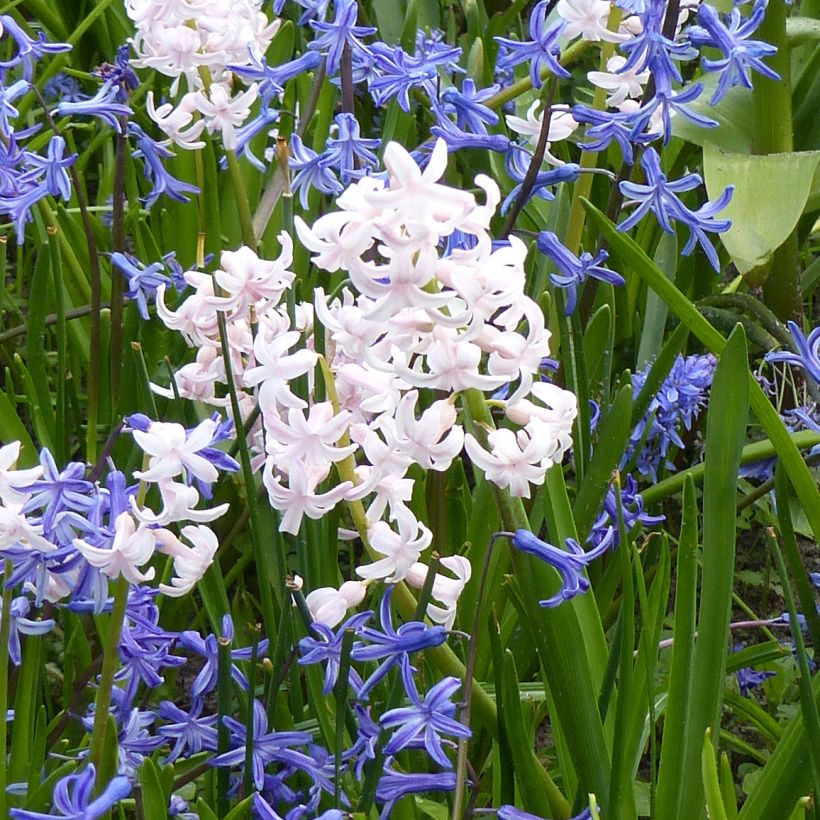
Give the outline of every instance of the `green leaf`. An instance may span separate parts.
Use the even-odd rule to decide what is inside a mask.
[[[805,209],[812,187],[812,181],[820,159],[820,151],[755,155],[724,152],[711,144],[704,144],[704,179],[710,198],[714,200],[723,192],[727,185],[735,185],[732,200],[719,216],[733,220],[731,228],[720,236],[740,272],[744,273],[768,263],[774,250],[780,246],[792,232]]]
[[[820,41],[820,20],[813,19],[806,17],[795,16],[787,19],[786,24],[787,36],[792,47],[808,43],[815,43]]]
[[[692,696],[686,730],[684,777],[681,792],[680,817],[696,817],[702,809],[702,786],[697,770],[698,743],[707,729],[719,727],[719,714],[726,670],[732,602],[736,529],[736,482],[749,412],[748,352],[743,327],[737,325],[722,352],[715,372],[707,421],[706,444],[706,470],[704,483],[703,548],[701,595],[692,679]]]
[[[161,784],[157,766],[151,758],[146,757],[139,769],[138,773],[144,816],[161,818],[165,816],[168,803]]]
[[[690,705],[695,633],[698,560],[698,512],[693,481],[689,478],[684,488],[682,525],[677,555],[674,623],[674,639],[669,678],[668,697],[661,750],[657,802],[657,820],[673,820],[679,816],[678,811],[685,764],[684,745]]]
[[[557,817],[569,817],[569,805],[547,777],[533,750],[531,727],[527,726],[521,701],[521,696],[518,685],[518,674],[512,653],[508,650],[504,653],[503,670],[503,712],[506,722],[506,733],[513,741],[510,745],[516,777],[523,796],[523,803],[526,810],[541,815],[551,815]]]
[[[612,479],[612,474],[618,465],[627,443],[631,431],[632,399],[632,387],[628,384],[621,388],[606,417],[600,425],[598,440],[583,481],[578,491],[572,511],[576,523],[578,535],[584,540],[588,534],[599,511]]]
[[[5,444],[18,439],[22,444],[19,464],[20,468],[31,466],[37,463],[37,450],[34,445],[25,426],[18,416],[15,407],[4,392],[0,389],[0,444]]]
[[[711,820],[728,820],[723,803],[718,774],[716,757],[711,735],[711,729],[707,729],[703,737],[701,760],[701,770],[703,783],[706,796],[706,802],[708,815]]]

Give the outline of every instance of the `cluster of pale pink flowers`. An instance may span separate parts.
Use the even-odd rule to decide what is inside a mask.
[[[217,0],[126,0],[126,9],[137,30],[131,42],[138,57],[132,62],[136,68],[151,68],[173,79],[171,90],[174,99],[157,105],[150,91],[145,104],[149,115],[174,144],[187,149],[201,148],[205,144],[199,139],[203,131],[220,132],[225,149],[233,150],[237,144],[237,129],[245,122],[258,95],[256,84],[238,90],[233,87],[233,75],[227,67],[250,65],[251,53],[264,54],[278,29],[280,20],[270,22],[262,9],[262,0],[234,0],[228,3]]]
[[[475,179],[485,198],[440,183],[447,161],[446,145],[439,141],[424,171],[396,142],[386,146],[384,161],[389,178],[365,177],[352,184],[337,200],[339,210],[319,218],[311,227],[297,219],[296,231],[319,269],[344,272],[347,282],[332,296],[317,288],[313,304],[299,303],[289,311],[281,298],[292,283],[290,237],[281,233],[282,254],[274,263],[261,260],[249,248],[223,253],[214,277],[195,271],[185,275],[195,291],[172,311],[161,286],[157,298],[158,316],[198,349],[196,361],[176,371],[176,390],[183,396],[230,409],[219,385],[226,383],[217,312],[225,313],[234,384],[244,421],[258,405],[261,419],[250,429],[249,444],[273,507],[281,513],[280,530],[297,534],[304,517],[321,518],[342,502],[361,504],[366,517],[367,541],[378,560],[356,567],[359,580],[311,592],[306,599],[315,617],[334,624],[363,599],[366,584],[379,580],[423,585],[428,569],[419,559],[433,544],[432,532],[410,509],[414,486],[411,466],[445,472],[464,449],[489,480],[525,498],[551,465],[559,463],[568,447],[577,402],[572,394],[540,380],[540,372],[550,348],[542,310],[524,294],[526,245],[515,237],[494,246],[488,228],[501,196],[495,183],[484,175]],[[493,403],[504,408],[510,426],[489,434],[488,450],[459,424],[458,395],[471,389],[494,394]],[[468,560],[454,556],[440,561],[451,577],[440,571],[433,583],[430,617],[451,625],[458,597],[471,574]]]

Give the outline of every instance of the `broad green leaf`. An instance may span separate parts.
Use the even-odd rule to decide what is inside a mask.
[[[812,189],[812,181],[820,159],[820,151],[773,154],[764,156],[723,152],[711,144],[704,144],[704,177],[710,199],[715,200],[729,184],[735,186],[732,200],[719,217],[732,219],[732,227],[721,235],[721,239],[741,274],[770,262],[772,252],[781,245],[792,232],[805,208]]]
[[[820,20],[797,16],[787,20],[786,27],[787,35],[792,46],[796,46],[808,43],[815,43],[820,41]]]

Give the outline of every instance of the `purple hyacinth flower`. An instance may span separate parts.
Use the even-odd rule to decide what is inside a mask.
[[[614,543],[614,530],[610,530],[609,535],[589,551],[585,551],[573,538],[567,538],[565,542],[567,550],[562,550],[538,538],[528,530],[520,529],[510,535],[513,546],[521,551],[536,557],[552,566],[561,576],[562,583],[557,593],[549,598],[538,602],[541,607],[554,607],[587,591],[590,583],[583,573],[588,564],[608,550]]]
[[[326,663],[323,692],[326,695],[330,694],[337,681],[342,659],[342,646],[345,634],[352,630],[354,634],[359,634],[373,613],[368,611],[355,614],[349,618],[334,631],[326,625],[316,621],[309,627],[316,637],[310,636],[301,639],[298,646],[301,656],[297,662],[301,665],[311,665],[317,663]],[[358,695],[363,683],[357,671],[351,668],[349,684],[353,692]]]
[[[360,133],[360,126],[353,113],[341,113],[336,116],[334,121],[337,129],[336,135],[329,138],[321,161],[324,167],[333,169],[338,172],[343,184],[347,184],[367,174],[367,169],[375,168],[378,164],[378,158],[373,150],[379,148],[381,141],[377,139],[363,138]]]
[[[156,262],[146,267],[133,256],[119,252],[114,252],[111,256],[112,265],[118,269],[127,279],[127,289],[124,294],[128,298],[136,301],[140,314],[144,320],[149,320],[148,299],[155,298],[159,285],[171,285],[171,280],[164,272],[165,266],[160,262]]]
[[[45,55],[69,51],[73,47],[66,43],[46,43],[45,35],[41,32],[36,40],[30,38],[13,17],[4,14],[0,16],[0,30],[14,41],[17,47],[17,52],[10,60],[0,61],[0,69],[10,69],[23,64],[23,75],[26,81],[31,81],[33,76],[34,63]]]
[[[566,315],[570,315],[576,306],[578,289],[591,277],[616,286],[623,286],[626,282],[621,275],[600,265],[607,259],[608,255],[603,249],[594,257],[588,252],[584,252],[578,257],[562,244],[555,233],[544,231],[538,234],[536,243],[539,251],[549,257],[559,270],[550,277],[553,284],[568,291],[567,304],[565,310]]]
[[[19,666],[22,660],[21,651],[20,634],[31,635],[40,635],[47,634],[55,625],[55,621],[51,619],[35,620],[28,618],[31,607],[31,602],[27,596],[18,596],[12,600],[10,610],[10,625],[8,643],[8,655],[14,665]]]
[[[268,720],[264,706],[259,700],[253,699],[253,710],[252,763],[254,784],[258,790],[262,790],[264,785],[264,770],[267,765],[276,759],[280,752],[291,747],[307,745],[312,739],[309,732],[268,732]],[[209,764],[216,767],[244,765],[248,740],[246,724],[229,717],[224,717],[223,722],[231,731],[232,750],[210,759]]]
[[[525,62],[529,62],[529,74],[534,88],[540,88],[542,84],[541,74],[545,68],[557,76],[567,78],[571,75],[558,62],[560,37],[566,25],[564,20],[547,26],[549,0],[542,0],[533,9],[530,18],[529,27],[532,40],[520,42],[501,37],[493,38],[502,46],[497,65],[501,69],[509,69]]]
[[[368,644],[356,642],[351,653],[353,659],[360,662],[373,661],[382,661],[363,685],[359,693],[359,698],[364,701],[370,692],[388,673],[394,666],[409,664],[409,655],[414,652],[440,645],[447,639],[447,631],[441,625],[427,626],[424,622],[412,621],[404,623],[397,629],[393,627],[392,616],[390,608],[393,586],[389,586],[383,596],[379,609],[382,631],[363,626],[359,634]]]
[[[794,321],[789,321],[788,325],[797,353],[789,352],[771,352],[765,355],[765,361],[783,361],[803,369],[816,383],[820,386],[820,325],[812,330],[806,338],[800,327]]]
[[[436,791],[453,791],[456,783],[455,772],[444,772],[432,774],[425,773],[421,774],[397,772],[388,766],[380,780],[376,792],[376,801],[384,804],[379,820],[385,820],[390,817],[395,803],[407,795],[421,793],[425,794]]]
[[[147,135],[136,123],[129,123],[127,131],[129,136],[135,139],[137,147],[132,153],[132,158],[144,160],[143,171],[144,178],[153,186],[151,192],[143,200],[146,207],[150,209],[160,196],[164,194],[178,201],[189,203],[188,194],[199,194],[199,187],[175,178],[167,171],[163,163],[174,156],[173,152]]]
[[[421,700],[409,664],[402,669],[406,693],[410,701],[410,706],[391,709],[383,714],[380,721],[383,728],[396,730],[385,746],[385,752],[389,755],[394,755],[406,748],[424,748],[432,759],[444,768],[452,768],[452,763],[444,751],[442,735],[465,738],[471,737],[471,729],[454,718],[457,706],[452,699],[462,682],[456,677],[445,677],[431,688]]]
[[[204,701],[200,698],[194,698],[188,712],[183,710],[170,701],[163,701],[159,704],[158,713],[159,717],[168,722],[158,728],[158,734],[173,741],[174,745],[164,762],[168,764],[172,763],[184,753],[188,758],[202,751],[214,751],[217,747],[216,715],[201,717]]]
[[[356,0],[337,0],[334,5],[335,9],[335,14],[333,22],[311,21],[310,25],[321,35],[308,44],[308,48],[320,52],[326,56],[328,73],[332,75],[339,73],[343,51],[346,45],[354,52],[367,52],[367,47],[359,39],[376,33],[377,29],[373,27],[357,26],[358,6]]]
[[[720,78],[714,94],[710,100],[711,106],[720,101],[733,86],[740,85],[752,89],[751,69],[777,82],[781,76],[762,62],[762,58],[771,56],[777,52],[776,47],[762,41],[749,39],[765,18],[767,0],[755,0],[752,12],[747,18],[738,7],[733,8],[727,25],[713,7],[705,4],[698,7],[697,21],[699,25],[691,26],[688,31],[690,42],[699,47],[706,46],[719,49],[723,55],[722,59],[714,60],[703,57],[701,63],[706,72],[720,72]]]
[[[305,146],[298,134],[292,134],[290,144],[289,167],[294,174],[291,184],[293,193],[299,192],[301,206],[305,209],[309,208],[308,197],[312,187],[325,194],[336,195],[342,192],[343,188],[332,169],[325,164],[326,154],[318,154],[310,148]]]
[[[625,204],[638,206],[633,213],[618,225],[618,230],[628,231],[649,212],[654,213],[662,229],[668,233],[674,233],[672,221],[680,221],[690,229],[690,237],[682,251],[684,255],[691,253],[696,244],[700,244],[716,271],[720,268],[716,252],[705,232],[719,233],[728,230],[732,220],[716,218],[716,214],[728,205],[735,186],[728,186],[716,201],[706,203],[694,212],[686,207],[676,195],[702,185],[702,178],[697,174],[688,174],[672,182],[668,181],[661,169],[659,156],[653,148],[648,148],[640,160],[646,174],[646,184],[625,181],[620,183],[620,189],[628,200]]]
[[[759,686],[766,680],[774,676],[776,672],[768,671],[757,671],[749,667],[744,667],[736,671],[736,678],[741,695],[745,697],[750,697],[751,690]]]
[[[78,774],[74,774],[63,778],[55,785],[53,795],[53,813],[48,814],[18,809],[11,809],[10,816],[16,820],[92,820],[98,818],[109,812],[113,806],[130,794],[132,787],[128,778],[123,776],[114,777],[99,796],[92,800],[96,775],[94,764],[90,764],[87,768]]]
[[[60,116],[90,116],[99,118],[117,132],[121,133],[120,117],[128,117],[133,113],[130,107],[124,104],[116,102],[119,90],[119,86],[110,82],[105,82],[94,96],[88,99],[75,102],[64,100],[59,103],[55,110]]]

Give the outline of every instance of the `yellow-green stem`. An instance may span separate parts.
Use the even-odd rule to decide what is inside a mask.
[[[117,749],[107,749],[105,744],[107,723],[112,697],[114,678],[119,662],[118,650],[130,587],[128,582],[123,576],[119,576],[115,584],[113,603],[103,654],[103,661],[99,684],[95,701],[95,713],[90,748],[90,760],[97,772],[103,770],[103,760],[116,756]],[[94,789],[99,793],[107,784],[97,781]]]

